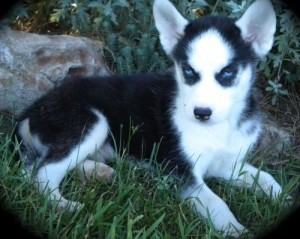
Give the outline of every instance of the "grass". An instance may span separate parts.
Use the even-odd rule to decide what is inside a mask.
[[[28,230],[34,234],[44,238],[139,238],[221,238],[218,232],[214,231],[210,223],[204,221],[192,211],[186,203],[180,201],[172,189],[179,187],[180,182],[159,173],[155,174],[138,167],[130,167],[126,162],[126,155],[117,156],[111,166],[116,169],[116,176],[112,183],[92,181],[82,185],[75,173],[71,173],[62,183],[63,193],[67,198],[79,201],[85,204],[84,208],[73,213],[65,212],[56,212],[55,207],[51,207],[46,196],[39,194],[31,181],[22,175],[22,167],[17,159],[19,149],[10,147],[13,140],[11,136],[11,130],[4,132],[8,125],[13,125],[10,120],[6,120],[3,116],[0,125],[0,154],[2,165],[0,169],[1,184],[0,189],[0,199],[2,206],[9,210],[12,215]],[[284,194],[293,195],[293,200],[288,204],[283,196],[275,201],[261,195],[255,195],[251,190],[233,187],[228,183],[212,180],[208,181],[209,186],[224,199],[238,219],[244,225],[255,235],[261,235],[275,226],[290,212],[299,204],[300,163],[298,156],[293,154],[293,149],[289,149],[290,156],[282,161],[278,152],[277,159],[263,163],[262,159],[269,155],[267,150],[257,153],[251,160],[254,164],[271,173],[283,187]],[[272,162],[279,162],[276,167],[272,166]]]

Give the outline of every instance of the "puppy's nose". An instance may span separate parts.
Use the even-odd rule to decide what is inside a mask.
[[[195,109],[194,107],[194,114],[196,119],[203,121],[209,120],[211,115],[212,115],[212,110],[209,108],[196,107]]]

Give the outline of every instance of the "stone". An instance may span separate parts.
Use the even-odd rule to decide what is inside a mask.
[[[291,148],[294,143],[293,136],[286,130],[280,127],[278,123],[277,123],[275,119],[270,119],[270,115],[269,117],[265,119],[263,126],[263,132],[260,141],[260,148],[269,150],[269,153],[271,153],[271,149],[275,150],[276,156],[278,152],[282,153],[286,148],[287,150]]]
[[[43,35],[12,30],[7,27],[0,27],[0,111],[7,111],[13,115],[18,115],[25,107],[29,105],[36,99],[67,77],[77,75],[83,76],[96,75],[102,76],[107,75],[109,71],[104,62],[103,57],[103,43],[99,41],[83,37],[78,37],[66,35]]]

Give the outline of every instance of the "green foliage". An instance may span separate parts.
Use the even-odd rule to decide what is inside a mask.
[[[8,24],[17,20],[18,19],[25,18],[25,19],[29,17],[28,10],[29,9],[22,4],[15,4],[15,5],[7,14],[7,18],[1,19],[1,21],[0,23],[4,24]]]
[[[156,71],[163,70],[171,65],[170,61],[162,50],[154,24],[152,13],[153,0],[105,0],[101,1],[91,0],[58,0],[54,1],[46,0],[36,1],[30,0],[26,0],[24,4],[17,9],[12,16],[16,19],[21,17],[26,18],[34,17],[40,19],[38,22],[41,26],[43,20],[57,24],[65,31],[67,30],[77,34],[92,37],[99,37],[106,42],[105,57],[111,69],[117,73],[130,74],[140,72]],[[300,67],[300,51],[299,47],[300,29],[300,25],[299,20],[296,15],[283,4],[282,1],[273,1],[277,16],[277,30],[273,48],[271,52],[262,62],[259,66],[259,70],[266,82],[266,90],[274,94],[272,102],[276,103],[279,95],[285,95],[288,84],[292,84],[299,81]],[[206,14],[223,15],[238,18],[243,12],[250,5],[251,1],[241,0],[228,0],[224,1],[216,0],[172,0],[176,6],[187,18],[191,19],[198,18]],[[280,84],[281,91],[276,90]],[[269,81],[275,84],[267,84]]]
[[[271,52],[265,60],[260,64],[259,68],[265,78],[269,79],[267,85],[266,90],[273,93],[272,102],[273,105],[277,103],[278,95],[288,95],[287,84],[293,84],[300,81],[300,76],[300,41],[299,43],[300,36],[300,23],[299,19],[292,11],[284,6],[281,1],[279,2],[275,1],[275,7],[277,15],[277,29],[276,34],[274,40],[274,45]]]
[[[105,53],[105,57],[111,68],[116,70],[118,73],[127,74],[167,69],[168,61],[160,48],[157,34],[153,22],[151,6],[152,1],[147,0],[139,1],[114,0],[106,1],[95,1],[85,0],[75,3],[68,0],[59,0],[60,7],[55,8],[50,16],[50,21],[63,24],[64,28],[71,29],[79,34],[88,36],[95,35],[100,35],[106,43]]]
[[[275,105],[277,101],[279,95],[288,95],[288,91],[286,89],[282,89],[283,85],[281,83],[275,82],[271,80],[269,80],[268,83],[269,84],[266,88],[266,91],[268,91],[272,93],[273,97],[272,98],[272,102],[271,100],[272,105]]]

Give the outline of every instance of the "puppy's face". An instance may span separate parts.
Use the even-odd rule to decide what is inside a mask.
[[[201,20],[189,23],[185,29],[185,34],[179,41],[172,53],[175,64],[176,72],[176,78],[178,82],[179,90],[180,103],[184,110],[186,115],[190,120],[210,124],[214,124],[222,122],[231,118],[236,119],[246,103],[248,91],[252,84],[253,78],[253,73],[256,60],[256,56],[249,45],[242,40],[240,31],[230,19],[224,18],[208,17]]]
[[[244,109],[250,106],[248,94],[254,78],[255,67],[258,59],[266,55],[272,47],[274,34],[276,27],[276,17],[272,6],[269,0],[263,0],[255,1],[247,10],[240,19],[236,21],[227,17],[203,17],[199,20],[188,22],[176,9],[168,0],[155,0],[154,5],[154,16],[157,29],[158,29],[161,43],[165,51],[173,60],[175,64],[176,74],[179,90],[179,95],[177,103],[177,107],[183,108],[187,118],[193,121],[209,124],[215,124],[232,119],[236,121],[237,117],[241,116]]]

